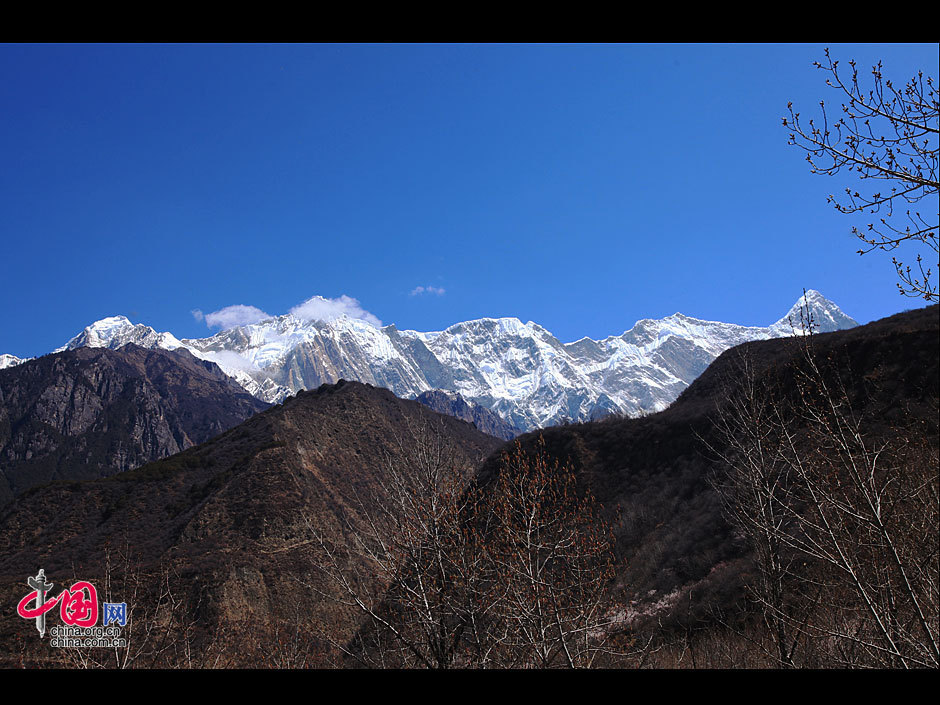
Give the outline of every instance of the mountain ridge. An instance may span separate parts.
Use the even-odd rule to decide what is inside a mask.
[[[478,430],[500,439],[509,441],[524,432],[520,429],[516,428],[499,416],[486,408],[463,399],[459,394],[438,390],[429,390],[418,395],[415,400],[440,413],[450,415],[473,424]]]
[[[789,336],[800,332],[800,309],[811,310],[819,333],[852,327],[858,324],[815,290],[806,291],[783,318],[766,327],[746,326],[699,319],[677,313],[662,319],[642,319],[624,333],[596,341],[587,337],[565,344],[540,325],[513,317],[477,319],[456,323],[440,331],[399,330],[394,324],[379,327],[371,322],[343,315],[325,320],[308,320],[290,313],[223,330],[206,338],[180,339],[119,316],[99,320],[71,339],[61,350],[84,346],[118,348],[128,342],[167,349],[185,348],[196,357],[216,363],[249,393],[273,404],[298,391],[346,378],[387,388],[402,398],[414,398],[433,389],[458,394],[466,401],[486,408],[524,431],[568,421],[583,421],[613,413],[630,416],[664,410],[721,352],[742,342]]]

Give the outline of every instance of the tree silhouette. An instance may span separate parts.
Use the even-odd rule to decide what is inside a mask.
[[[892,256],[899,279],[898,287],[902,295],[938,301],[937,284],[930,279],[936,272],[923,258],[938,262],[938,133],[940,105],[934,79],[919,72],[900,89],[883,76],[881,62],[872,68],[872,86],[867,90],[860,85],[856,63],[850,60],[851,76],[846,79],[826,48],[825,63],[814,62],[815,66],[829,74],[825,84],[836,90],[842,112],[836,119],[827,112],[825,101],[820,101],[822,116],[820,125],[811,119],[805,128],[792,104],[788,102],[789,118],[783,117],[783,125],[790,130],[789,143],[804,149],[813,174],[836,175],[844,171],[858,176],[868,188],[861,191],[846,187],[842,196],[831,194],[827,200],[840,212],[874,214],[878,217],[863,227],[853,227],[852,231],[864,244],[857,252],[863,254],[876,250],[893,251],[904,243],[918,244],[914,267]]]

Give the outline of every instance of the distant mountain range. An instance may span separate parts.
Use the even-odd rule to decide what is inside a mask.
[[[493,412],[518,429],[527,430],[614,414],[633,416],[665,409],[722,351],[744,342],[789,336],[800,331],[801,306],[810,311],[819,332],[829,332],[859,325],[835,304],[811,289],[778,322],[763,328],[695,319],[678,313],[660,320],[643,319],[623,334],[596,341],[588,338],[564,344],[540,325],[515,318],[484,318],[456,324],[442,331],[421,333],[390,325],[382,327],[346,315],[328,320],[307,320],[288,314],[225,330],[205,339],[181,339],[119,316],[102,319],[87,327],[58,351],[87,347],[119,348],[126,344],[171,350],[185,348],[196,357],[214,362],[252,395],[267,402],[278,402],[298,391],[345,379],[387,388],[401,398],[416,398],[427,391],[442,390]],[[23,362],[11,355],[0,358],[0,367]]]
[[[730,414],[727,398],[742,385],[741,372],[745,359],[773,403],[784,409],[801,404],[796,372],[804,363],[804,347],[791,340],[756,340],[725,351],[664,412],[637,418],[610,418],[590,423],[562,425],[522,436],[517,441],[531,453],[542,443],[551,456],[571,465],[583,486],[590,489],[611,523],[622,562],[618,577],[631,618],[644,621],[656,632],[681,627],[682,633],[718,619],[724,622],[735,611],[734,602],[743,597],[743,581],[754,579],[751,548],[724,518],[721,500],[709,480],[722,463],[716,449],[727,447],[717,422],[719,410]],[[811,347],[826,379],[844,400],[866,441],[875,449],[883,440],[896,438],[900,428],[937,450],[937,403],[940,348],[938,305],[903,312],[850,330],[818,335]],[[485,485],[498,473],[499,457],[494,455],[479,470],[476,481]],[[791,428],[798,439],[812,420],[795,414]],[[918,462],[936,463],[936,454]],[[805,448],[807,458],[820,449]]]

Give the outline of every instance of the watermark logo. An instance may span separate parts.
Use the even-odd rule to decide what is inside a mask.
[[[126,603],[103,603],[103,610],[102,625],[107,626],[115,622],[121,626],[125,626],[127,620],[126,607]]]
[[[37,576],[28,578],[27,583],[32,590],[18,602],[17,612],[21,618],[34,620],[41,639],[46,635],[46,616],[57,604],[64,627],[57,625],[51,628],[51,645],[55,647],[126,647],[126,640],[121,637],[120,627],[127,626],[127,603],[102,603],[102,627],[96,627],[99,615],[99,606],[97,592],[93,584],[86,581],[77,581],[69,588],[65,588],[55,597],[47,598],[55,583],[48,582],[43,569],[39,569]]]

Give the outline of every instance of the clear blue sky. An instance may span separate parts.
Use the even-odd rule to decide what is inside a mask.
[[[898,296],[888,254],[859,255],[849,228],[860,221],[833,211],[825,196],[838,188],[830,177],[814,176],[780,124],[789,99],[807,115],[835,96],[811,61],[822,58],[824,45],[656,45],[159,45],[0,45],[0,252],[0,351],[26,357],[49,352],[96,319],[118,313],[181,337],[214,332],[190,314],[244,303],[276,315],[314,295],[354,297],[382,322],[427,331],[481,316],[514,316],[540,323],[565,341],[622,333],[638,319],[680,312],[704,318],[763,326],[783,315],[805,287],[818,289],[863,323],[925,302]],[[887,74],[901,84],[918,69],[940,78],[937,45],[832,45],[833,56],[868,67],[880,58]]]

